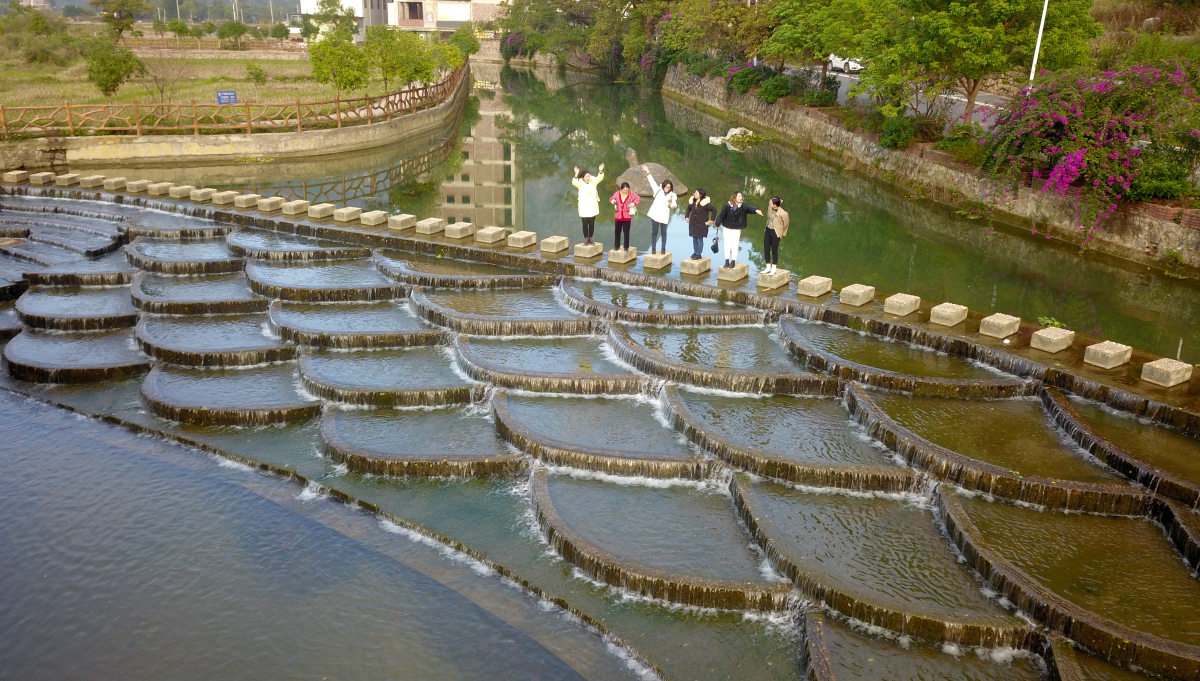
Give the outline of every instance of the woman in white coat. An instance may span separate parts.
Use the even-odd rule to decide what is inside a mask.
[[[659,185],[653,177],[647,165],[643,164],[641,168],[646,174],[654,193],[653,202],[647,214],[652,224],[651,255],[660,252],[655,246],[659,242],[661,233],[661,252],[666,254],[667,225],[670,219],[671,211],[677,207],[677,198],[671,180],[665,180]]]
[[[584,243],[591,244],[595,228],[595,220],[600,211],[598,190],[599,184],[603,181],[605,164],[601,163],[599,167],[599,174],[593,177],[588,170],[580,170],[579,166],[574,166],[574,176],[571,183],[578,191],[578,208],[582,223]]]

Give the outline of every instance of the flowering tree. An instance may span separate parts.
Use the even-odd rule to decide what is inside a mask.
[[[1000,114],[987,142],[989,153],[984,165],[999,174],[1033,170],[1033,188],[1045,195],[1071,196],[1077,191],[1075,222],[1082,231],[1094,230],[1128,198],[1143,169],[1154,159],[1168,157],[1186,165],[1184,177],[1195,170],[1200,154],[1200,66],[1186,62],[1165,62],[1158,66],[1141,66],[1098,73],[1079,72],[1042,73],[1034,86],[1024,89]]]

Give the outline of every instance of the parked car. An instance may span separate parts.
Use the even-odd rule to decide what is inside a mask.
[[[860,62],[852,58],[843,58],[833,54],[829,54],[830,70],[848,73],[857,73],[862,71],[864,67]]]

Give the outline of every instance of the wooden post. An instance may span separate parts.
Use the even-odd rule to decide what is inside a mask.
[[[370,125],[373,121],[373,99],[368,95],[367,99],[368,115],[368,124]]]
[[[64,105],[66,113],[68,128],[69,132],[73,137],[74,131],[73,122],[71,118],[71,110],[70,105],[68,101],[64,101]]]
[[[6,110],[4,106],[0,104],[0,122],[3,126],[3,132],[6,137],[8,134],[8,130],[6,114]]]
[[[245,106],[247,120],[246,122],[247,134],[252,134],[251,112],[249,103],[246,101]]]
[[[302,123],[302,114],[300,101],[298,98],[296,101],[297,131],[298,132],[303,132]]]
[[[341,115],[340,102],[340,92],[335,95],[335,103],[337,118],[337,127],[340,128],[342,127]]]
[[[198,116],[196,103],[193,99],[192,104],[194,134],[198,136],[199,135]]]
[[[142,134],[139,107],[138,103],[135,99],[134,105],[134,113],[136,132],[137,136],[141,136]]]

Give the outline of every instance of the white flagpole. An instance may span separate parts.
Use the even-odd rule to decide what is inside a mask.
[[[1031,83],[1035,76],[1037,63],[1040,51],[1040,47],[1042,40],[1049,0],[1045,0],[1038,33],[1029,79]]]

